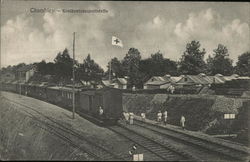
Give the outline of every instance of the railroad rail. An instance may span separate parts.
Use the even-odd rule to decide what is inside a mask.
[[[169,144],[163,144],[155,140],[137,132],[121,124],[116,125],[118,126],[113,126],[109,127],[109,129],[137,144],[147,152],[148,156],[154,157],[155,161],[201,161],[201,160],[186,152],[182,150],[180,150]]]
[[[226,158],[230,158],[231,160],[244,161],[249,161],[249,154],[248,150],[242,150],[220,144],[213,141],[195,136],[193,136],[182,131],[178,131],[174,129],[170,129],[170,128],[143,122],[139,120],[135,120],[134,124],[138,126],[142,127],[166,137],[184,143],[206,150],[215,154],[218,154]]]
[[[127,159],[124,159],[125,155],[116,155],[116,154],[101,146],[100,146],[93,142],[89,140],[85,137],[81,135],[77,132],[70,129],[59,123],[47,116],[42,113],[31,107],[18,102],[14,101],[3,96],[5,99],[14,104],[19,105],[27,109],[29,109],[35,112],[44,118],[50,121],[52,124],[38,118],[33,114],[24,109],[24,111],[29,114],[31,118],[33,118],[37,121],[43,125],[47,126],[45,127],[38,126],[41,128],[57,136],[61,139],[68,142],[71,145],[81,151],[85,152],[97,160],[104,160],[102,161],[114,160],[123,161]],[[82,145],[79,145],[79,141],[77,144],[71,140],[76,138],[79,139],[82,143]],[[84,148],[83,144],[84,145],[86,146]]]

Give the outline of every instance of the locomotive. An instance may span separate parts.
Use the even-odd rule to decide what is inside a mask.
[[[116,124],[119,119],[121,118],[122,114],[122,91],[114,88],[105,87],[101,89],[95,89],[75,88],[75,103],[76,113],[99,125],[112,125]],[[21,84],[10,82],[8,83],[0,83],[0,90],[4,91],[8,91],[28,96],[44,101],[57,105],[71,111],[73,102],[72,98],[73,96],[73,91],[71,87],[66,87],[50,86],[42,84],[38,85],[32,84]],[[101,116],[98,112],[101,107],[104,113]]]

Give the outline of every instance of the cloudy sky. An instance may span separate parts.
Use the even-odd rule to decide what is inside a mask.
[[[186,44],[192,40],[196,40],[200,41],[202,48],[205,48],[207,52],[206,57],[212,53],[219,43],[226,45],[229,50],[230,57],[236,62],[239,55],[250,50],[250,36],[249,32],[250,24],[250,3],[246,2],[139,2],[118,2],[106,1],[84,2],[76,1],[72,2],[62,1],[13,1],[1,0],[1,66],[13,65],[23,62],[27,63],[40,62],[41,60],[52,61],[58,52],[67,47],[72,55],[72,33],[76,31],[76,59],[81,63],[89,52],[93,59],[105,69],[110,58],[115,57],[122,59],[131,47],[137,48],[141,53],[143,59],[160,50],[166,57],[175,60],[179,60],[185,49]],[[48,9],[77,9],[81,10],[104,9],[108,11],[104,13],[73,13],[49,12]],[[116,36],[122,40],[124,47],[122,48],[111,45],[111,36]],[[42,9],[47,8],[46,13],[36,12],[31,12],[31,8],[36,9]]]

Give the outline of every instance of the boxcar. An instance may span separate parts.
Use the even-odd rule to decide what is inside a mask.
[[[92,116],[98,119],[103,121],[106,124],[111,124],[116,123],[119,118],[121,117],[122,111],[122,94],[121,90],[112,88],[104,88],[102,89],[93,91],[93,90],[90,91],[80,92],[79,100],[80,105],[79,109],[80,113],[87,113]],[[100,105],[104,111],[103,115],[99,117],[99,109]]]

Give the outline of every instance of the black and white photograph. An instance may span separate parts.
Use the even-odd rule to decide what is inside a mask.
[[[222,162],[250,161],[250,13],[250,2],[210,1],[105,1],[55,0],[1,0],[0,85],[0,161],[56,161],[157,161]]]

